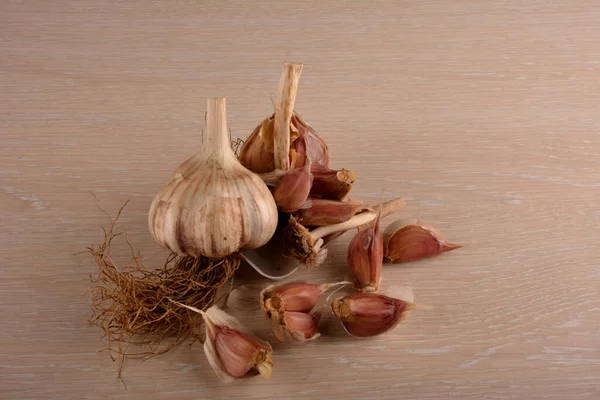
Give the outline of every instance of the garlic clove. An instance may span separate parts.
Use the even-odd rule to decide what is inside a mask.
[[[266,377],[271,376],[272,366],[272,348],[269,343],[248,335],[231,326],[239,326],[239,322],[214,306],[202,313],[206,326],[206,339],[204,345],[205,353],[211,366],[222,380],[231,381],[236,378],[245,378],[260,374]]]
[[[392,263],[400,263],[429,257],[433,256],[462,247],[462,245],[453,244],[446,241],[433,229],[416,220],[398,220],[389,225],[385,230],[384,237],[385,261]]]
[[[244,143],[241,148],[239,158],[242,165],[251,171],[258,174],[270,172],[274,170],[275,166],[273,144],[273,117],[264,120],[257,126],[250,136]]]
[[[272,315],[286,311],[308,312],[314,308],[320,295],[324,290],[323,285],[312,284],[301,282],[292,282],[278,286],[272,285],[261,292],[261,306],[269,319]]]
[[[321,335],[317,331],[317,326],[320,319],[320,313],[309,313],[286,311],[283,316],[284,325],[294,339],[293,341],[298,341],[303,342],[303,341],[315,339]]]
[[[345,202],[335,200],[317,199],[311,199],[312,201],[310,208],[300,210],[297,214],[304,226],[325,226],[340,223],[349,220],[362,207],[362,203],[349,201]]]
[[[242,332],[243,328],[242,324],[235,318],[226,313],[215,305],[205,311],[174,301],[175,304],[201,314],[205,323],[206,339],[204,343],[204,351],[211,366],[219,378],[226,382],[230,382],[237,378],[246,378],[260,374],[266,377],[270,377],[272,370],[272,346],[267,342]]]
[[[307,162],[302,168],[297,168],[287,173],[276,185],[272,193],[274,199],[279,209],[285,212],[295,212],[303,207],[307,201],[310,191],[313,179],[310,170],[311,163],[309,158]]]
[[[371,223],[370,227],[359,231],[350,242],[348,249],[348,264],[351,270],[357,279],[357,286],[361,291],[368,292],[377,291],[380,283],[383,260],[383,240],[380,229],[381,206],[377,219]]]
[[[313,184],[310,191],[311,196],[335,200],[344,200],[348,195],[357,176],[355,172],[347,169],[333,170],[315,163],[311,169],[311,171],[314,177]]]
[[[224,326],[219,328],[214,342],[215,356],[219,358],[226,372],[234,378],[242,378],[261,374],[267,377],[271,376],[272,366],[271,356],[272,348],[267,346],[255,339],[238,331],[237,331]]]
[[[415,307],[414,298],[411,291],[411,295],[405,299],[398,299],[379,294],[371,293],[361,293],[337,299],[331,303],[331,308],[334,314],[342,324],[347,332],[352,335],[358,337],[369,337],[378,335],[387,332],[406,319],[410,310]]]
[[[207,101],[206,128],[203,137],[203,145],[201,151],[183,163],[153,200],[148,217],[148,223],[151,234],[157,243],[178,254],[184,254],[194,257],[222,258],[243,248],[255,248],[264,245],[273,235],[277,226],[278,216],[276,205],[270,192],[260,177],[243,167],[236,158],[231,148],[227,129],[224,98],[214,98]]]

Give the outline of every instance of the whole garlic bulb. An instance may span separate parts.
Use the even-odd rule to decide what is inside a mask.
[[[260,177],[247,169],[240,164],[231,148],[226,119],[226,98],[210,98],[207,102],[206,124],[201,151],[188,159],[173,173],[167,183],[155,198],[150,208],[148,221],[151,234],[158,243],[176,253],[199,257],[222,258],[243,248],[257,248],[265,244],[274,234],[277,224],[278,216],[275,202],[267,187]]]

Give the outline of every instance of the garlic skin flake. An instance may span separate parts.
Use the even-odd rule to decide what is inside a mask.
[[[188,159],[173,173],[167,183],[155,198],[151,206],[148,219],[149,229],[156,242],[176,253],[198,257],[221,258],[236,252],[242,248],[256,248],[265,244],[274,234],[277,224],[278,217],[276,205],[270,192],[260,177],[248,170],[240,164],[231,148],[226,121],[225,98],[212,98],[207,101],[206,125],[201,151]]]

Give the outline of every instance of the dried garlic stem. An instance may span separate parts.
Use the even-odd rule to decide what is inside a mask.
[[[274,130],[274,145],[275,167],[282,170],[286,171],[290,169],[290,162],[289,157],[291,140],[290,131],[290,125],[296,98],[298,86],[303,64],[285,62],[279,82],[277,102],[275,107]]]

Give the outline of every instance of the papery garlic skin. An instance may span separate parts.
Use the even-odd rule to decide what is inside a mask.
[[[207,101],[206,130],[203,136],[202,150],[184,162],[172,175],[167,183],[154,199],[150,209],[148,221],[151,234],[160,245],[176,253],[199,257],[222,258],[243,248],[256,248],[266,244],[275,232],[278,217],[276,205],[270,192],[260,177],[243,167],[236,158],[231,148],[227,129],[224,98],[215,98]]]
[[[260,310],[260,292],[264,289],[264,285],[254,285],[250,284],[240,286],[232,290],[227,297],[226,305],[228,309],[244,311]]]
[[[419,221],[414,219],[402,219],[391,223],[386,229],[384,233],[384,252],[386,262],[395,263],[401,263],[431,257],[442,253],[460,248],[462,245],[453,244],[442,239],[438,232]]]
[[[331,304],[331,308],[334,314],[342,323],[346,331],[350,334],[357,337],[369,337],[379,335],[390,330],[408,317],[407,313],[415,306],[413,297],[403,300],[394,298],[379,294],[371,293],[360,293],[334,300]]]

